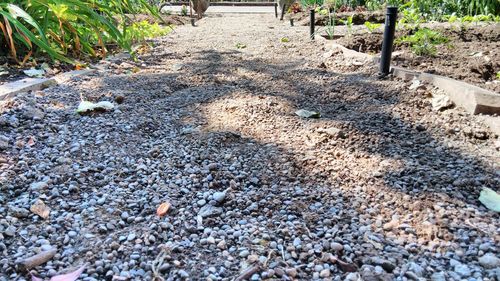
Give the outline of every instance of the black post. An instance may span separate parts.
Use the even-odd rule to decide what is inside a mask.
[[[310,11],[310,34],[311,40],[314,40],[315,38],[315,11],[316,10],[312,9]]]
[[[398,9],[397,7],[387,7],[387,11],[385,23],[385,28],[382,49],[380,65],[380,76],[383,77],[387,76],[390,72],[390,66],[393,46],[394,40],[395,29],[397,17]]]
[[[278,18],[278,3],[274,3],[275,13],[275,17]]]
[[[283,3],[281,14],[280,21],[282,21],[283,20],[286,9],[286,5]]]
[[[294,26],[294,19],[290,18],[290,25],[293,26]]]
[[[195,24],[195,19],[193,18],[191,18],[191,24],[194,28]]]

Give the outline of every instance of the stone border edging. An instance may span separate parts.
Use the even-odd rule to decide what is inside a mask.
[[[22,92],[42,90],[51,86],[57,85],[68,81],[75,77],[86,75],[90,74],[96,71],[96,69],[85,69],[83,70],[76,70],[62,73],[53,77],[49,78],[26,78],[16,81],[4,84],[0,86],[0,100],[3,100],[14,97],[17,94]]]
[[[394,76],[398,77],[405,80],[411,80],[415,78],[419,80],[428,82],[444,91],[447,96],[456,104],[462,107],[469,113],[474,115],[481,114],[500,114],[500,95],[470,84],[450,78],[438,75],[413,71],[398,67],[392,67]],[[340,49],[345,56],[356,59],[375,64],[379,64],[379,57],[349,49],[339,44],[326,42],[325,47],[331,50]],[[478,116],[490,129],[495,134],[500,136],[500,116],[482,115]],[[458,92],[457,89],[462,91]]]
[[[443,90],[455,104],[462,107],[468,112],[473,115],[482,114],[500,114],[500,95],[493,92],[468,83],[443,76],[427,73],[420,72],[392,66],[391,68],[393,75],[404,80],[408,80],[417,79],[421,81],[425,81]],[[362,59],[366,61],[370,61],[375,64],[379,61],[378,57],[363,53],[358,52],[347,48],[337,43],[334,43],[326,46],[335,49],[341,49],[344,55],[357,59]]]

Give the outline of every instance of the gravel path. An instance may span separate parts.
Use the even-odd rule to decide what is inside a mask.
[[[250,280],[361,280],[454,280],[500,280],[499,215],[482,206],[477,199],[482,186],[497,190],[500,185],[498,138],[476,118],[456,109],[433,111],[430,98],[433,88],[410,90],[407,82],[375,79],[376,69],[324,49],[323,41],[309,42],[306,27],[290,27],[267,14],[203,18],[198,27],[184,26],[160,41],[136,62],[113,60],[101,72],[44,91],[26,94],[1,105],[0,130],[0,280],[25,280],[28,276],[15,266],[18,261],[39,252],[57,247],[57,254],[48,262],[32,270],[39,276],[46,277],[88,263],[81,280],[232,280],[244,271]],[[82,117],[74,113],[81,96],[90,101],[116,101],[116,110]],[[46,221],[29,210],[32,204],[39,198],[52,210]],[[298,108],[320,111],[320,119],[304,119],[293,114]],[[159,218],[155,209],[165,200],[173,204],[166,216]]]

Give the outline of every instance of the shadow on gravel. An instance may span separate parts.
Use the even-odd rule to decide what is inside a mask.
[[[157,242],[173,242],[171,258],[180,260],[179,265],[167,267],[165,275],[175,279],[176,270],[186,265],[194,278],[200,277],[209,266],[221,266],[229,258],[221,251],[228,249],[232,256],[246,258],[245,250],[271,259],[265,263],[275,268],[300,267],[299,277],[309,280],[315,268],[304,265],[320,261],[325,252],[336,252],[331,243],[335,241],[345,245],[338,255],[347,262],[371,265],[370,257],[383,257],[400,267],[411,261],[425,260],[438,251],[454,251],[451,244],[458,245],[464,241],[463,232],[469,230],[471,239],[492,239],[489,225],[495,225],[494,214],[486,212],[477,199],[481,187],[498,188],[499,182],[493,167],[478,157],[469,156],[457,148],[446,147],[445,137],[472,145],[476,140],[446,134],[443,128],[428,121],[439,117],[422,97],[399,83],[379,81],[366,74],[342,74],[292,61],[275,65],[262,60],[243,59],[238,52],[211,52],[194,53],[194,64],[183,66],[177,74],[141,74],[101,77],[99,87],[90,88],[84,83],[77,83],[63,91],[83,92],[86,97],[98,99],[104,90],[108,97],[125,96],[121,111],[71,122],[69,130],[80,130],[83,136],[87,125],[108,126],[111,139],[102,144],[97,142],[84,154],[72,154],[83,168],[94,163],[112,163],[114,167],[94,166],[78,178],[79,193],[63,199],[73,201],[71,207],[60,207],[63,212],[83,213],[91,220],[85,227],[88,232],[103,240],[96,244],[87,239],[77,253],[112,253],[107,244],[124,235],[123,244],[141,241],[135,249],[150,263],[158,253]],[[231,187],[220,212],[203,218],[201,227],[197,216],[205,193],[224,189]],[[449,258],[470,262],[476,262],[476,256],[444,255],[426,265],[436,270],[449,265]],[[84,198],[105,197],[107,193],[117,196],[107,206],[95,206],[95,213],[90,212]],[[153,215],[158,204],[167,199],[173,202],[173,210],[166,218],[159,218]],[[319,110],[323,116],[317,120],[299,118],[293,113],[298,109]],[[408,226],[393,233],[381,227],[396,216]],[[120,253],[105,262],[104,271],[97,273],[101,280],[114,265]],[[225,236],[226,246],[207,242],[207,235]],[[236,261],[222,275],[235,277],[241,270]],[[109,229],[101,233],[98,225],[119,225],[120,231]],[[131,223],[119,222],[123,210],[127,210]],[[445,244],[436,250],[429,241]],[[333,128],[334,133],[326,134],[318,131]],[[88,135],[93,138],[101,132],[90,131]],[[125,241],[131,231],[135,236],[129,241]],[[135,268],[139,262],[133,261],[129,268]]]
[[[333,140],[334,146],[378,156],[389,161],[382,162],[381,171],[375,171],[374,176],[384,178],[386,185],[411,196],[442,193],[475,206],[479,205],[478,198],[481,187],[497,188],[500,183],[494,168],[480,158],[465,154],[460,149],[450,147],[442,141],[446,137],[468,143],[483,142],[472,137],[464,137],[460,132],[452,133],[440,126],[444,122],[428,123],[420,122],[421,114],[440,118],[439,114],[432,111],[430,103],[413,91],[407,90],[407,86],[395,86],[399,83],[381,82],[365,74],[342,74],[315,67],[304,67],[302,62],[286,62],[276,65],[261,60],[243,59],[235,52],[204,51],[197,54],[198,58],[193,69],[183,75],[205,74],[214,77],[231,77],[231,84],[236,86],[238,91],[246,90],[245,94],[261,97],[273,96],[285,99],[295,110],[303,108],[320,111],[322,116],[318,122],[327,127],[329,121],[346,133],[347,137]],[[227,98],[225,95],[207,96],[208,103]],[[292,112],[282,112],[282,116],[295,117]],[[332,144],[320,144],[317,149],[328,148]],[[280,123],[280,119],[264,122],[264,126],[274,122]],[[396,168],[391,161],[404,164]],[[259,124],[245,123],[250,126]]]

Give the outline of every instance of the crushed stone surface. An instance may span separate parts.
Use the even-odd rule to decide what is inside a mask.
[[[41,91],[21,95],[0,105],[0,280],[27,280],[29,276],[17,267],[20,261],[42,251],[57,247],[57,255],[31,271],[37,276],[47,278],[88,263],[80,280],[233,280],[244,272],[247,280],[410,280],[499,280],[499,214],[487,209],[477,200],[483,186],[498,191],[500,184],[498,138],[478,118],[456,108],[433,111],[431,95],[437,91],[426,85],[410,90],[411,83],[393,79],[377,80],[376,68],[326,49],[323,40],[309,41],[308,27],[291,27],[269,15],[228,15],[207,17],[194,26],[181,26],[168,36],[154,41],[153,47],[133,61],[118,56],[102,63],[99,72]],[[74,113],[81,99],[92,101],[112,101],[116,109],[82,116]],[[29,209],[39,198],[51,211],[46,220]],[[320,112],[321,118],[301,118],[294,113],[301,109]],[[162,218],[155,213],[163,201],[172,205]]]

